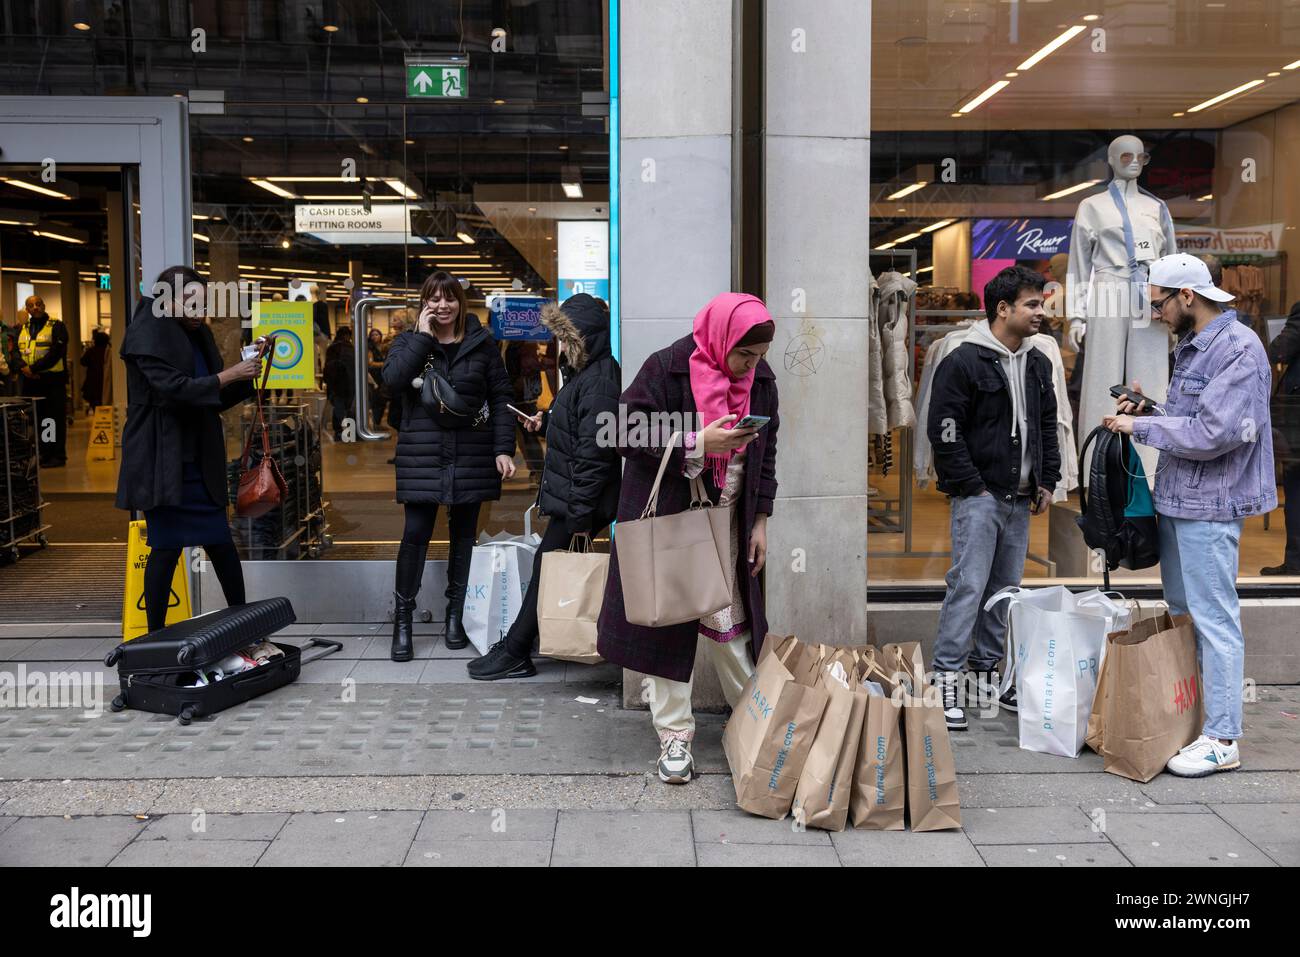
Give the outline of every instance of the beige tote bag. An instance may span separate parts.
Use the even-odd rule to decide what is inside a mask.
[[[639,519],[616,524],[614,543],[619,563],[626,618],[629,623],[653,627],[681,624],[721,611],[730,604],[733,570],[730,552],[730,530],[733,508],[712,505],[700,478],[691,479],[692,503],[687,510],[674,515],[656,516],[656,508],[661,482],[681,433],[674,433],[666,448],[647,503]]]
[[[604,660],[597,651],[597,622],[601,608],[608,571],[609,555],[592,551],[590,536],[584,533],[572,536],[568,550],[555,550],[542,555],[537,611],[539,636],[539,654],[556,659],[585,664],[598,664]]]

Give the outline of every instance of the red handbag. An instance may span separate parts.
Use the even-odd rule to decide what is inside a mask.
[[[262,382],[255,390],[256,414],[250,425],[240,462],[240,469],[236,505],[236,515],[246,518],[257,518],[280,506],[288,492],[287,485],[274,458],[270,453],[270,443],[265,421],[263,408],[265,391],[271,369],[271,362],[267,361]],[[248,464],[254,431],[260,428],[262,440],[262,455],[256,467],[249,471]],[[259,353],[259,358],[266,358],[272,343],[270,339]]]

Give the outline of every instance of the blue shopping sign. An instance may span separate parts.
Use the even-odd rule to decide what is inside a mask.
[[[1022,218],[1018,219],[977,219],[972,226],[971,245],[973,259],[1004,259],[1031,260],[1048,259],[1060,253],[1068,253],[1073,219]]]
[[[581,293],[585,293],[608,303],[610,283],[608,278],[595,278],[577,279],[561,278],[558,282],[558,301],[562,302],[574,295]]]
[[[488,305],[490,313],[490,330],[497,341],[550,341],[551,334],[541,322],[541,309],[545,300],[535,297],[497,296],[489,298]]]

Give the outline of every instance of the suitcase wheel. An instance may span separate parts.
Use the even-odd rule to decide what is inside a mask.
[[[119,694],[110,702],[110,709],[114,712],[119,712],[125,709],[126,703],[124,696]]]
[[[190,724],[194,713],[192,707],[186,706],[182,710],[178,716],[178,720],[181,725],[186,725]]]

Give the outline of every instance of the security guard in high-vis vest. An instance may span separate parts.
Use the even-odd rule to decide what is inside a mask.
[[[22,394],[36,399],[41,465],[47,468],[64,466],[66,462],[67,373],[66,368],[68,334],[62,322],[49,316],[40,297],[31,296],[24,302],[29,319],[21,327],[18,338]]]

